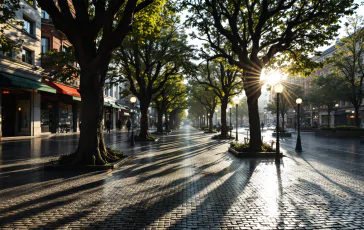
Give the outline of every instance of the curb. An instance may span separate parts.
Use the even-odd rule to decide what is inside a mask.
[[[263,158],[268,157],[266,158],[271,158],[275,157],[276,152],[257,152],[253,153],[249,152],[238,152],[235,150],[229,147],[228,150],[231,153],[238,157],[247,158]],[[282,157],[284,156],[283,153],[280,153],[280,157]]]
[[[120,167],[124,164],[128,162],[133,159],[132,156],[124,156],[126,157],[116,162],[108,164],[109,165],[87,165],[83,166],[77,165],[60,165],[52,164],[48,163],[44,164],[43,169],[46,170],[64,170],[83,171],[95,171],[108,170],[112,170],[116,169]]]

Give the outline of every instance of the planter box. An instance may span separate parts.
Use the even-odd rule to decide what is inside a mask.
[[[44,166],[44,170],[63,170],[82,171],[92,171],[111,170],[116,169],[120,167],[122,165],[132,160],[132,157],[130,156],[125,156],[125,157],[116,162],[110,163],[106,165],[59,165],[55,163],[55,164],[51,162],[45,164]]]
[[[334,131],[330,130],[316,130],[315,132],[315,136],[335,137],[355,137],[359,138],[364,136],[364,131],[355,131],[347,130],[349,131],[339,130]]]
[[[217,131],[213,131],[211,132],[207,131],[203,132],[207,134],[212,133],[217,133]]]
[[[281,137],[292,137],[292,133],[286,132],[280,132],[279,135]],[[276,137],[276,133],[275,132],[271,134],[273,135],[271,136]]]
[[[233,149],[234,148],[230,148],[227,150],[233,154],[238,157],[249,158],[266,158],[264,157],[270,158],[274,158],[276,154],[275,152],[239,152]],[[283,157],[283,153],[280,153],[280,157]]]
[[[234,137],[218,137],[215,136],[211,137],[211,139],[218,140],[233,140],[236,138]]]

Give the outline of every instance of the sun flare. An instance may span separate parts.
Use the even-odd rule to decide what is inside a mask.
[[[285,79],[285,76],[281,71],[277,70],[269,70],[268,72],[264,71],[262,71],[261,78],[262,81],[264,81],[264,83],[272,86]]]

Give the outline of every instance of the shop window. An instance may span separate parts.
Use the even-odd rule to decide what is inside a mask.
[[[25,16],[23,19],[24,26],[23,29],[28,33],[32,35],[34,35],[34,22],[33,22],[27,18]]]
[[[73,126],[73,118],[72,105],[60,103],[60,115],[59,128],[59,132],[69,132],[72,130]]]
[[[29,64],[33,64],[33,60],[32,53],[34,52],[24,49],[22,51],[22,61],[27,63]]]
[[[48,103],[43,103],[41,109],[41,132],[50,132],[52,131],[53,119],[53,108],[52,104]]]

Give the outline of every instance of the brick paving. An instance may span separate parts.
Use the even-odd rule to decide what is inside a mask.
[[[210,140],[210,135],[202,134],[191,129],[185,129],[177,133],[162,137],[157,143],[137,145],[133,151],[122,138],[109,138],[109,144],[126,152],[132,154],[135,158],[117,170],[110,172],[54,172],[39,170],[41,163],[48,160],[49,155],[24,161],[16,160],[2,160],[0,168],[0,228],[18,229],[27,228],[38,229],[42,228],[77,229],[81,228],[128,229],[364,229],[364,156],[360,151],[346,152],[326,148],[324,142],[312,140],[310,136],[302,137],[308,146],[305,152],[299,154],[294,153],[294,140],[282,140],[282,151],[287,155],[278,168],[271,159],[239,159],[226,152],[229,142]]]

